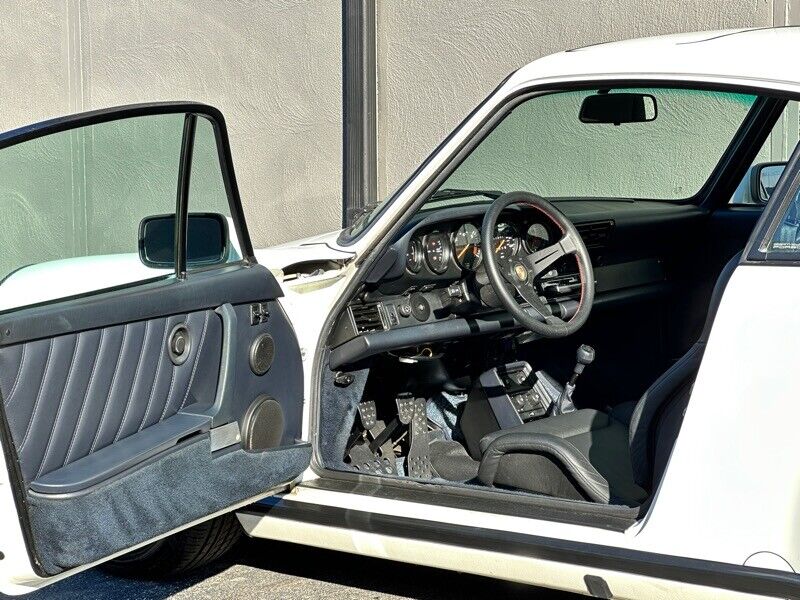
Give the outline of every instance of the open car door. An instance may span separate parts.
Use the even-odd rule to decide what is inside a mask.
[[[224,120],[215,108],[190,102],[131,106],[82,114],[26,127],[0,136],[0,213],[4,218],[0,242],[0,434],[4,456],[0,468],[0,592],[23,593],[263,496],[296,480],[310,464],[311,446],[300,440],[302,421],[302,363],[296,335],[277,300],[282,289],[268,270],[256,264],[242,212]]]

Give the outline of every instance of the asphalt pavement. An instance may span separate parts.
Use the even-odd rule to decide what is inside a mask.
[[[269,541],[245,539],[226,559],[179,580],[163,582],[153,582],[116,578],[96,568],[24,597],[31,600],[151,600],[174,599],[179,600],[264,599],[318,599],[385,600],[407,598],[424,600],[443,599],[463,600],[469,598],[501,598],[509,600],[575,600],[583,597],[452,572]]]

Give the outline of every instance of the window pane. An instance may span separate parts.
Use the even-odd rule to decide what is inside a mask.
[[[579,116],[584,99],[598,91],[562,92],[535,97],[518,106],[493,130],[444,183],[442,188],[483,189],[504,191],[525,190],[550,198],[625,198],[674,200],[688,198],[697,193],[707,180],[755,101],[755,96],[739,94],[683,89],[615,89],[609,93],[634,92],[652,95],[657,101],[657,114],[654,120],[619,124],[582,122]]]
[[[170,269],[147,268],[138,258],[138,227],[145,216],[174,213],[184,114],[131,118],[58,133],[19,144],[0,151],[0,213],[4,215],[3,234],[0,245],[0,310],[106,288],[170,273]]]

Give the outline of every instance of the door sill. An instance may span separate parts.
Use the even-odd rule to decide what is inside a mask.
[[[438,482],[425,482],[327,470],[323,470],[318,479],[300,483],[298,487],[362,495],[378,498],[404,501],[502,515],[593,527],[616,532],[624,532],[644,514],[641,507],[635,508],[617,505],[604,505],[587,502],[555,498],[528,493],[503,490],[481,489],[471,486]]]

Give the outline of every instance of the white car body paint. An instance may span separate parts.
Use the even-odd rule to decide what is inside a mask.
[[[795,357],[800,355],[800,316],[796,301],[800,296],[800,270],[794,267],[740,266],[734,273],[721,303],[682,427],[652,507],[644,519],[622,533],[584,526],[298,487],[287,495],[294,501],[439,522],[459,524],[739,565],[755,563],[789,571],[800,569],[800,522],[797,518],[800,442],[796,424],[800,423],[800,383],[794,382]],[[282,299],[305,353],[306,400],[312,398],[311,370],[322,324],[347,283],[357,272],[356,260],[382,240],[430,179],[494,108],[515,92],[541,85],[622,79],[745,85],[800,95],[800,63],[775,57],[792,57],[800,41],[798,29],[752,30],[740,36],[733,32],[705,32],[601,45],[546,57],[520,69],[464,124],[382,211],[374,225],[350,246],[338,246],[333,233],[304,243],[258,251],[259,260],[275,271],[304,260],[343,260],[344,268],[281,283],[287,295]],[[239,517],[250,535],[291,541],[413,563],[417,563],[586,593],[583,576],[590,572],[604,577],[619,598],[743,598],[753,596],[676,582],[492,552],[465,549],[443,543],[422,542],[243,513]],[[29,564],[5,467],[0,467],[0,512],[5,560],[0,561],[0,592],[23,593],[87,568],[76,569],[46,580],[35,577]],[[771,291],[769,310],[753,310],[754,289]],[[781,557],[761,563],[753,555]],[[308,437],[309,404],[307,400],[305,433]]]
[[[35,264],[20,269],[8,276],[0,286],[0,311],[86,293],[170,274],[174,269],[157,269],[145,266],[136,253],[100,255],[64,259]],[[48,285],[43,286],[42,281],[47,281]]]

